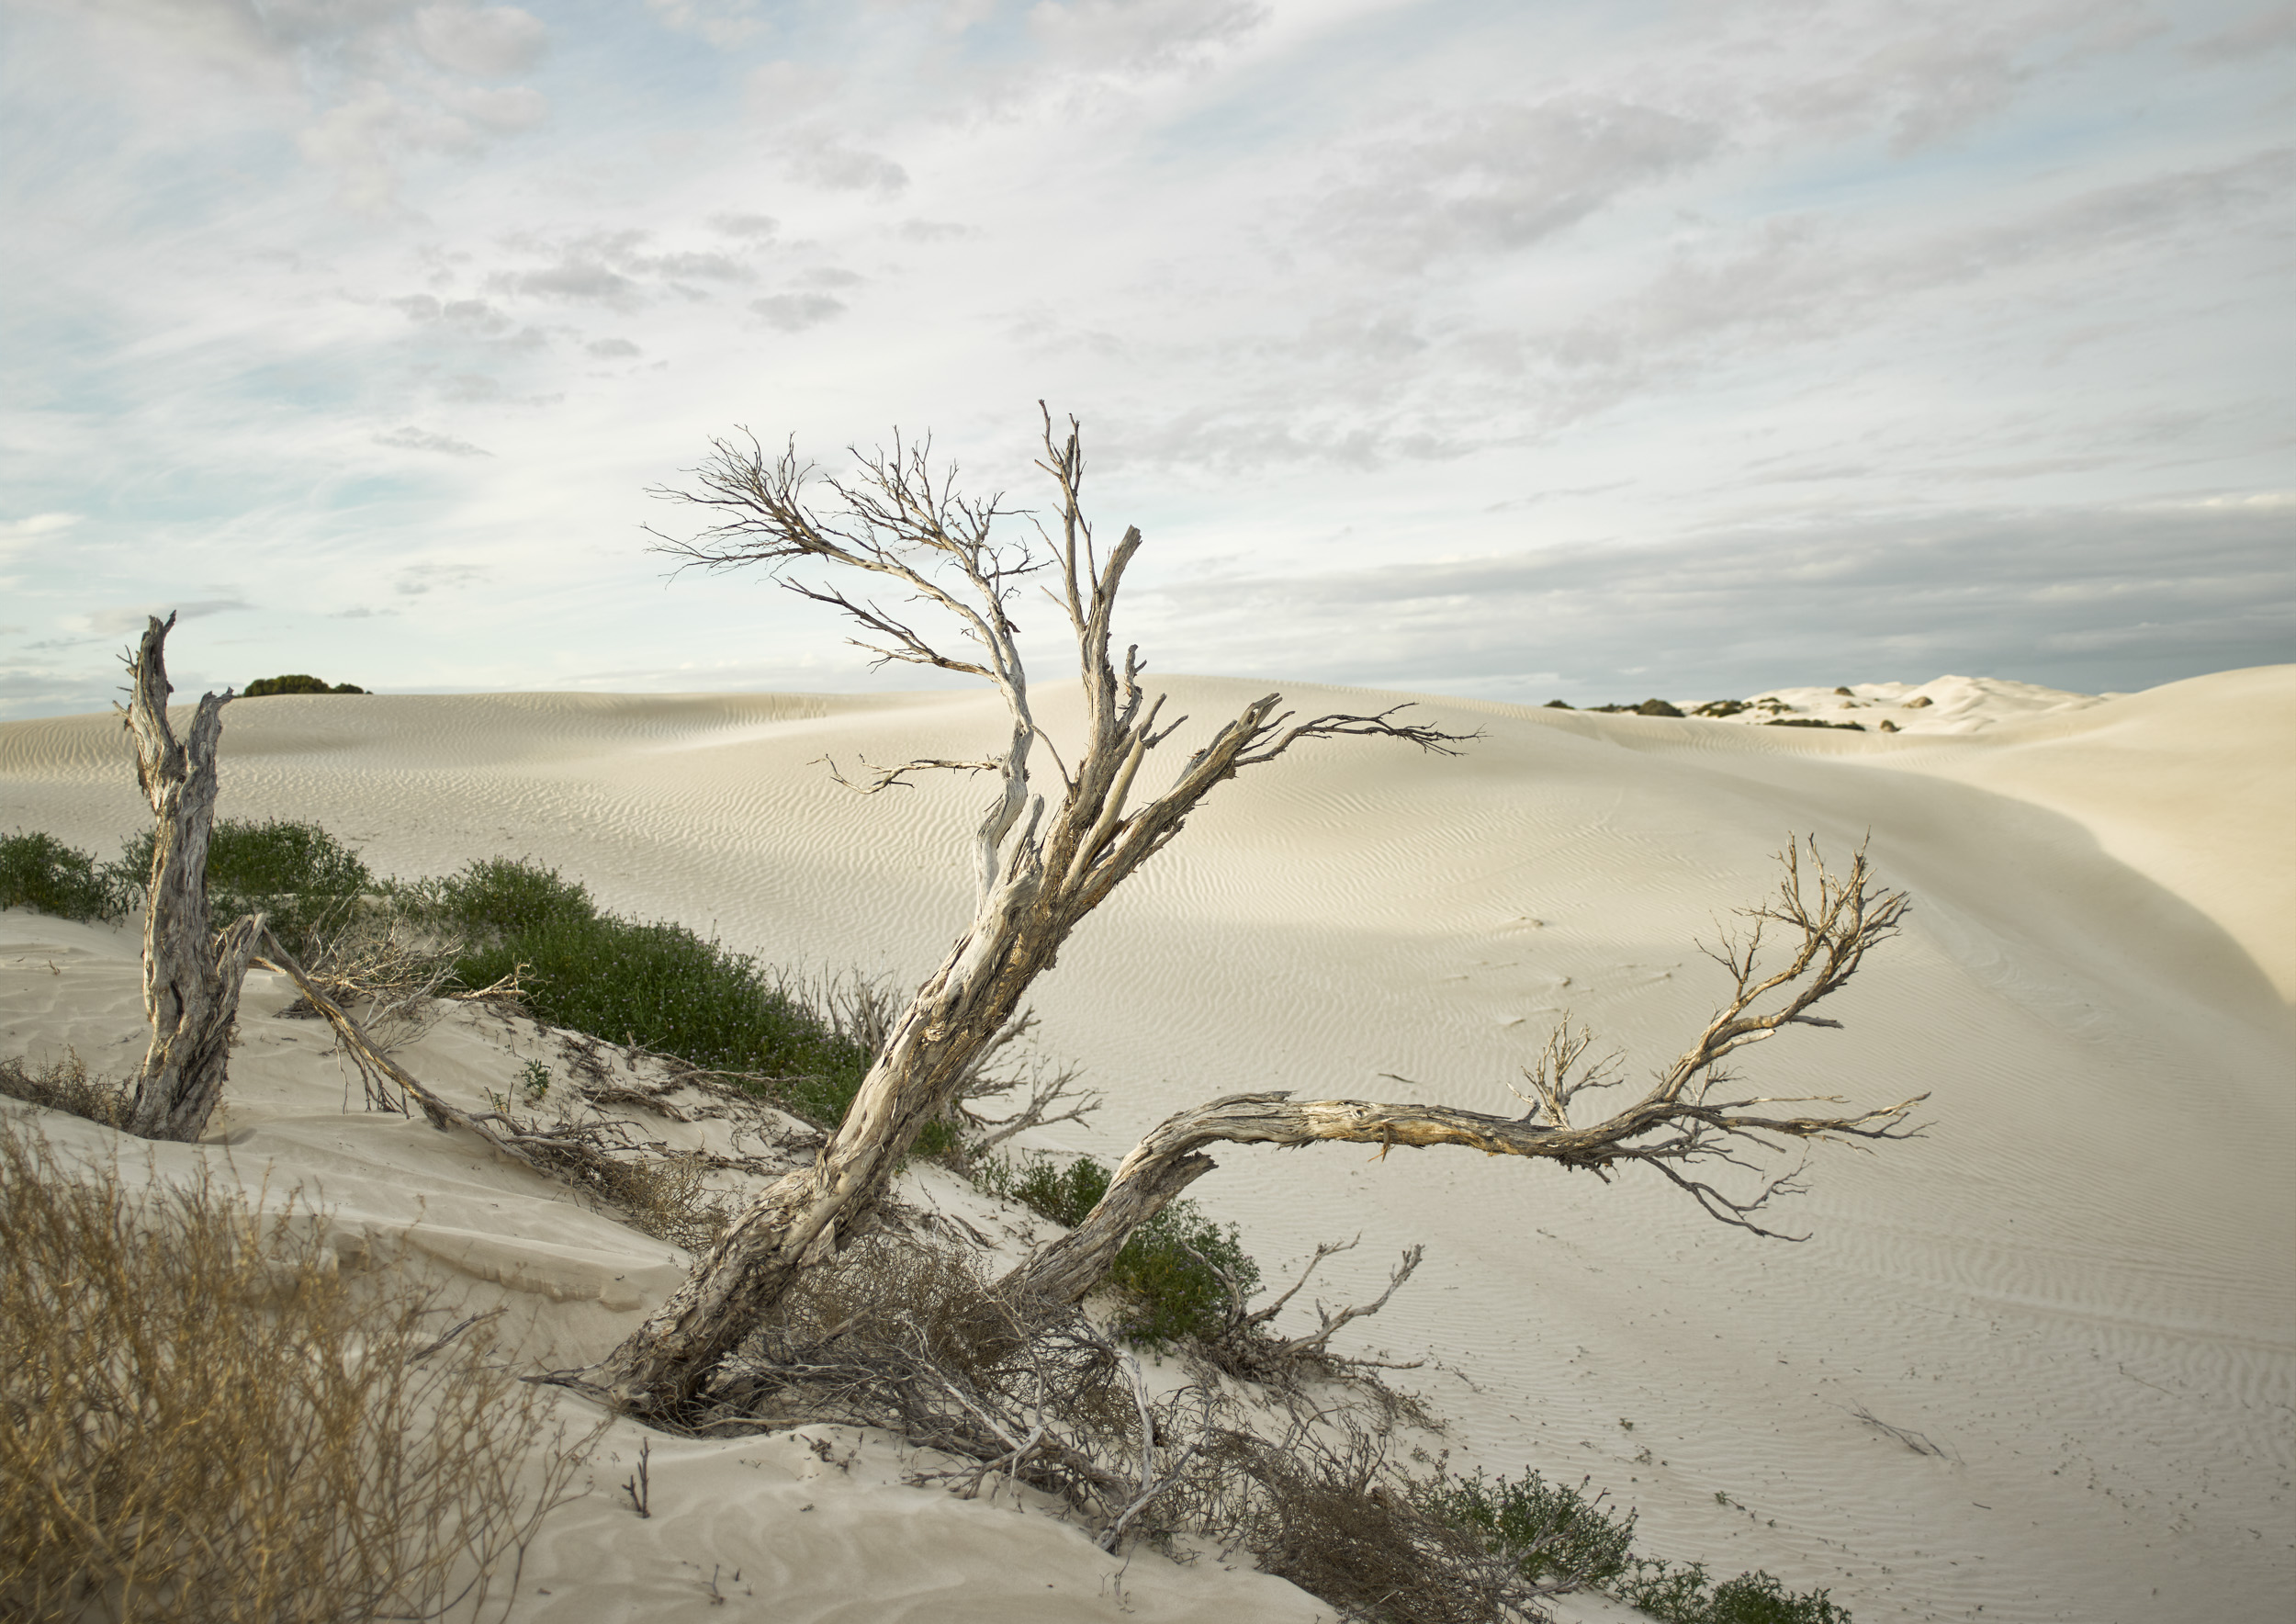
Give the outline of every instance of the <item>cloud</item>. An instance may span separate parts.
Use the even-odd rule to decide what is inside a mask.
[[[82,515],[65,512],[51,512],[32,514],[17,520],[0,521],[0,556],[43,545],[49,538],[61,537],[82,522]]]
[[[246,601],[234,597],[88,611],[83,617],[91,635],[116,636],[142,633],[151,618],[165,619],[172,612],[182,621],[251,608]]]
[[[402,596],[422,596],[435,591],[454,591],[482,583],[490,578],[490,571],[483,567],[454,564],[424,563],[402,568],[393,578],[393,590]]]
[[[780,222],[774,217],[760,213],[727,213],[711,216],[708,223],[716,231],[726,235],[757,239],[771,238],[780,230]]]
[[[598,231],[555,246],[524,242],[517,245],[531,250],[539,246],[557,254],[556,263],[532,270],[493,272],[485,280],[490,291],[524,294],[572,302],[594,302],[625,313],[643,307],[648,291],[641,277],[748,282],[756,279],[754,271],[744,260],[718,250],[653,252],[647,247],[652,235],[641,230]]]
[[[585,345],[587,354],[601,359],[628,358],[639,355],[642,352],[638,345],[627,339],[614,338],[593,341]]]
[[[540,60],[548,47],[548,28],[540,19],[519,8],[429,6],[413,13],[413,34],[418,46],[428,58],[443,66],[481,77],[501,77],[527,71]]]
[[[777,295],[752,300],[748,308],[772,327],[783,332],[794,333],[820,324],[845,311],[849,308],[841,301],[828,295],[808,293]]]
[[[904,220],[898,229],[899,235],[906,241],[917,243],[927,243],[962,238],[976,234],[974,229],[960,223],[931,220],[918,218]]]
[[[436,453],[461,457],[489,457],[492,454],[477,445],[449,435],[423,431],[410,425],[375,434],[372,438],[375,444],[395,448]]]
[[[1653,107],[1614,99],[1572,95],[1533,105],[1491,104],[1423,118],[1417,130],[1366,143],[1355,155],[1356,177],[1330,186],[1316,208],[1316,225],[1322,238],[1345,254],[1390,268],[1411,269],[1450,255],[1510,252],[1530,246],[1568,229],[1626,191],[1672,175],[1713,154],[1720,137],[1710,126]]]
[[[832,191],[872,191],[889,197],[906,188],[910,176],[900,164],[882,155],[846,146],[831,138],[820,137],[800,145],[783,155],[783,165],[793,176],[807,184]]]
[[[1525,698],[1513,684],[1565,672],[1565,697],[1581,700],[1743,695],[1783,682],[1920,680],[1949,671],[2011,677],[2083,691],[2143,686],[2215,670],[2296,660],[2296,559],[2283,511],[2194,503],[2056,511],[1973,511],[1922,517],[1811,517],[1800,524],[1701,532],[1657,546],[1569,545],[1510,554],[1279,577],[1227,575],[1158,586],[1140,595],[1142,613],[1227,656],[1250,648],[1255,670],[1386,686]],[[1163,663],[1205,656],[1172,646],[1167,633]]]
[[[1062,65],[1146,75],[1204,64],[1268,20],[1271,8],[1252,0],[1041,0],[1028,12],[1028,29]]]
[[[647,8],[672,30],[696,35],[723,51],[744,45],[768,30],[770,24],[757,15],[760,0],[647,0]]]
[[[568,254],[555,265],[532,271],[497,274],[489,278],[488,286],[494,289],[579,302],[595,302],[625,310],[636,308],[642,301],[640,286],[633,279],[596,261]]]
[[[551,107],[544,94],[529,86],[448,86],[442,87],[438,94],[443,106],[499,133],[513,133],[536,128],[547,119]]]

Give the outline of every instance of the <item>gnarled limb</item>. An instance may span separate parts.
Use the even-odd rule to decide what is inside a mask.
[[[1849,982],[1872,947],[1895,933],[1908,899],[1874,888],[1863,847],[1845,875],[1829,871],[1811,845],[1809,862],[1818,880],[1816,897],[1807,896],[1798,848],[1785,848],[1780,893],[1745,914],[1753,927],[1743,940],[1726,940],[1712,954],[1733,976],[1733,995],[1688,1049],[1661,1072],[1643,1097],[1600,1122],[1573,1127],[1568,1107],[1583,1088],[1615,1087],[1606,1064],[1581,1070],[1590,1039],[1565,1022],[1527,1077],[1535,1096],[1523,1117],[1507,1118],[1448,1106],[1339,1099],[1299,1100],[1284,1090],[1232,1095],[1176,1114],[1150,1132],[1120,1164],[1099,1204],[1075,1227],[1008,1274],[1006,1288],[1054,1302],[1075,1302],[1097,1285],[1131,1234],[1215,1164],[1202,1150],[1216,1143],[1303,1145],[1323,1140],[1413,1148],[1452,1145],[1492,1155],[1551,1160],[1604,1177],[1617,1165],[1649,1164],[1723,1222],[1780,1239],[1755,1218],[1774,1196],[1795,1190],[1794,1172],[1762,1178],[1750,1196],[1731,1196],[1691,1170],[1714,1160],[1746,1167],[1742,1154],[1784,1140],[1888,1140],[1916,1133],[1907,1116],[1928,1095],[1852,1114],[1782,1114],[1768,1107],[1840,1102],[1838,1097],[1717,1099],[1728,1054],[1792,1025],[1839,1027],[1806,1011]],[[1758,964],[1762,929],[1782,923],[1800,934],[1784,968],[1766,974]]]
[[[153,1033],[138,1077],[126,1129],[145,1138],[193,1142],[203,1133],[226,1085],[229,1044],[248,960],[264,925],[260,915],[240,919],[219,933],[213,932],[207,892],[207,864],[218,784],[216,758],[229,691],[202,695],[186,735],[179,740],[168,720],[163,642],[176,617],[150,618],[137,653],[129,659],[130,699],[124,721],[135,742],[139,783],[156,817],[152,864],[146,897],[142,960],[144,1008]]]

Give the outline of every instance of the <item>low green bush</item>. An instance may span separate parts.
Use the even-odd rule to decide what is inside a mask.
[[[19,832],[0,836],[0,907],[22,907],[81,921],[117,918],[129,907],[128,889],[115,865],[99,865],[92,854],[77,851],[45,832]]]
[[[830,1127],[841,1121],[873,1058],[864,1044],[837,1029],[782,987],[755,960],[671,921],[641,922],[600,911],[585,887],[552,870],[514,859],[474,861],[457,874],[401,889],[400,895],[473,944],[456,965],[456,979],[471,987],[485,987],[518,970],[525,1003],[538,1020],[618,1043],[633,1042],[708,1069],[767,1074],[779,1101],[816,1123]],[[942,1149],[929,1131],[923,1150]]]
[[[1475,1535],[1491,1552],[1515,1555],[1526,1578],[1574,1577],[1589,1586],[1606,1587],[1629,1567],[1636,1515],[1631,1509],[1619,1517],[1603,1509],[1601,1494],[1589,1498],[1583,1485],[1548,1484],[1536,1471],[1526,1470],[1520,1481],[1487,1480],[1480,1471],[1470,1479],[1438,1477],[1416,1496],[1424,1509],[1446,1523]]]
[[[1630,1576],[1605,1586],[1615,1595],[1665,1624],[1852,1624],[1851,1612],[1831,1601],[1828,1590],[1795,1593],[1765,1571],[1743,1573],[1716,1585],[1710,1581],[1702,1563],[1679,1567],[1656,1559],[1634,1559]]]
[[[1577,1578],[1582,1585],[1607,1592],[1665,1624],[1852,1624],[1851,1616],[1822,1589],[1796,1594],[1766,1572],[1757,1571],[1716,1584],[1702,1564],[1678,1565],[1632,1553],[1636,1513],[1613,1514],[1581,1487],[1548,1483],[1536,1470],[1526,1470],[1520,1481],[1437,1477],[1420,1485],[1412,1498],[1429,1514],[1478,1538],[1492,1553],[1516,1557],[1526,1578]]]
[[[1108,1279],[1128,1300],[1115,1330],[1131,1343],[1162,1350],[1180,1337],[1211,1338],[1221,1330],[1232,1298],[1223,1273],[1247,1299],[1261,1280],[1256,1263],[1242,1247],[1238,1226],[1214,1224],[1189,1200],[1173,1201],[1133,1233],[1114,1263]],[[1087,1156],[1066,1162],[1041,1154],[1016,1161],[985,1161],[978,1181],[996,1193],[1019,1201],[1054,1222],[1074,1228],[1105,1196],[1111,1176],[1109,1168]]]
[[[219,818],[210,829],[206,889],[218,925],[244,913],[265,913],[273,931],[290,953],[306,957],[326,933],[345,919],[362,897],[377,889],[377,881],[359,855],[317,823],[284,819],[251,820]],[[147,829],[128,841],[115,868],[129,876],[139,901],[151,872],[155,835]]]

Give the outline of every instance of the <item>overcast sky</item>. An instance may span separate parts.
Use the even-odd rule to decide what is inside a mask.
[[[1147,534],[1124,623],[1157,669],[1346,682],[1534,702],[1739,696],[1773,685],[1993,674],[2095,693],[2296,657],[2296,471],[2290,468],[2296,8],[2202,0],[538,0],[523,8],[382,0],[3,0],[0,33],[0,717],[101,709],[146,611],[179,610],[170,661],[185,690],[297,671],[387,691],[846,689],[925,685],[913,671],[872,679],[834,621],[760,580],[666,578],[641,529],[682,516],[649,497],[738,423],[833,464],[848,444],[929,430],[974,488],[1032,502],[1037,400],[1084,419],[1095,518]],[[1044,616],[1036,669],[1067,671]]]

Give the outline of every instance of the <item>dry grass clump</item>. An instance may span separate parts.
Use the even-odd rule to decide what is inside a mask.
[[[492,1585],[510,1573],[543,1516],[559,1501],[582,1452],[549,1423],[546,1399],[488,1363],[483,1335],[454,1338],[429,1294],[391,1268],[346,1278],[315,1226],[290,1212],[265,1219],[204,1177],[185,1188],[131,1191],[113,1167],[69,1167],[20,1122],[0,1117],[0,1616],[33,1624],[92,1618],[271,1624],[479,1614]]]
[[[126,1085],[91,1077],[84,1060],[75,1052],[68,1049],[65,1055],[43,1067],[32,1068],[24,1058],[0,1058],[0,1093],[45,1108],[62,1111],[114,1128],[123,1127],[133,1098]]]

